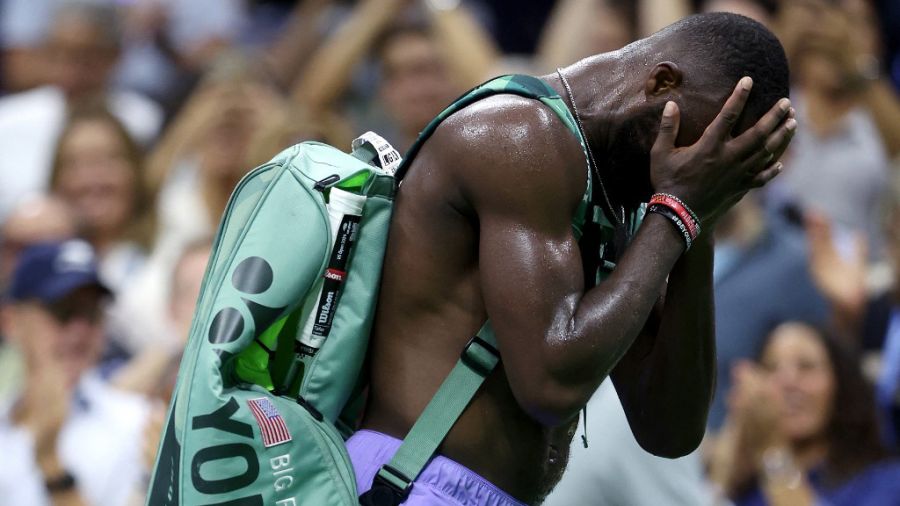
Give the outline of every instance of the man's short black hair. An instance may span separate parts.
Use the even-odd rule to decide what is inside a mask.
[[[693,75],[701,75],[704,82],[730,91],[743,76],[750,76],[755,83],[742,116],[754,121],[763,115],[781,98],[789,95],[789,71],[787,59],[783,48],[776,36],[762,24],[745,16],[729,13],[716,12],[693,15],[685,18],[664,29],[658,34],[677,42],[672,49],[681,54],[683,60],[686,53],[689,65],[701,73],[688,72],[685,76],[685,86]]]

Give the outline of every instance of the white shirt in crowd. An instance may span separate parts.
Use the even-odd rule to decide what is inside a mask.
[[[186,247],[199,240],[212,239],[216,225],[210,221],[208,209],[203,201],[201,184],[196,161],[187,160],[176,163],[161,189],[157,206],[159,224],[153,252],[137,273],[121,286],[110,312],[109,327],[117,342],[130,352],[136,354],[148,346],[162,346],[180,344],[184,336],[178,336],[171,324],[170,305],[171,282],[175,265]]]
[[[124,506],[134,492],[144,487],[146,470],[142,461],[143,431],[149,412],[149,406],[143,399],[115,389],[104,383],[95,373],[88,373],[79,382],[76,398],[59,436],[58,453],[61,463],[74,477],[81,496],[89,506]],[[0,504],[23,506],[50,506],[52,502],[45,489],[44,478],[35,460],[33,438],[30,432],[10,423],[10,405],[0,409],[0,447],[4,455],[0,459]]]
[[[4,153],[0,161],[0,222],[23,197],[42,192],[46,190],[50,175],[52,162],[58,136],[65,123],[66,103],[62,92],[55,87],[46,86],[0,98],[0,152]],[[136,93],[127,91],[111,91],[108,95],[108,105],[111,112],[121,121],[132,136],[141,144],[149,144],[158,134],[164,118],[161,108],[154,102]]]
[[[557,486],[544,502],[544,506],[590,505],[595,506],[700,506],[713,504],[712,495],[704,480],[701,460],[698,450],[680,459],[669,459],[653,456],[642,449],[635,440],[612,382],[606,379],[600,386],[587,405],[587,428],[588,448],[584,449],[581,437],[585,425],[581,421],[572,444],[568,468]]]

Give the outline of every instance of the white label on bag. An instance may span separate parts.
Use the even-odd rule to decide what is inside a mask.
[[[403,160],[399,152],[381,136],[369,130],[353,141],[351,145],[352,149],[357,149],[367,143],[374,148],[379,158],[381,168],[392,177]]]

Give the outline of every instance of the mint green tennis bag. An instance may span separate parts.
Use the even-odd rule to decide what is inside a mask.
[[[448,115],[486,96],[508,92],[540,100],[553,109],[580,140],[575,123],[561,99],[538,79],[526,76],[506,76],[484,83],[456,101],[425,129],[401,166],[399,154],[378,136],[369,133],[354,141],[352,154],[314,141],[294,145],[244,177],[232,194],[215,239],[150,484],[149,506],[310,506],[401,505],[417,477],[499,359],[492,332],[487,324],[461,352],[461,358],[408,434],[390,463],[380,470],[371,491],[358,498],[355,475],[344,445],[360,418],[366,377],[364,367],[397,181],[424,142]],[[364,202],[358,219],[335,222],[329,215],[341,194]],[[588,191],[572,225],[580,236],[585,216],[600,214],[589,204],[591,188],[588,170]],[[297,337],[305,334],[309,323],[320,338],[312,349]],[[599,227],[601,244],[612,228]]]
[[[396,184],[392,173],[401,158],[387,143],[370,133],[356,140],[354,155],[314,141],[295,145],[243,177],[231,196],[215,239],[180,369],[148,496],[149,505],[357,505],[355,478],[337,424],[363,368]],[[330,316],[330,331],[323,347],[297,364],[295,339],[309,313],[320,306],[315,297],[332,254],[332,227],[326,205],[335,188],[366,197],[362,215],[346,239],[352,242],[352,259],[347,265],[339,303]],[[299,367],[303,375],[292,382],[285,376]]]

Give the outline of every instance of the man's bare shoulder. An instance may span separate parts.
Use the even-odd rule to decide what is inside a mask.
[[[477,202],[479,195],[490,195],[492,201],[497,202],[498,192],[514,188],[519,195],[530,202],[538,195],[562,202],[577,203],[584,191],[586,183],[586,164],[580,143],[551,109],[537,100],[506,94],[485,98],[447,118],[438,128],[427,146],[428,158],[448,167],[464,191]]]

